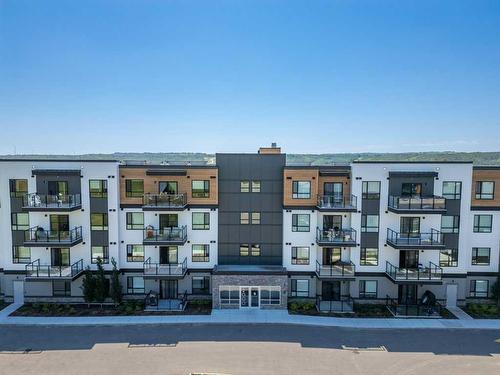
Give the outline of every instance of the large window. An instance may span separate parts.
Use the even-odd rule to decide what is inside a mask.
[[[311,197],[311,182],[309,181],[293,181],[292,184],[292,198],[295,199],[310,199]]]
[[[492,229],[492,215],[474,215],[474,221],[473,232],[480,233],[491,233]]]
[[[210,181],[206,180],[193,180],[192,183],[192,197],[195,198],[208,198],[210,194]]]
[[[54,280],[52,283],[52,294],[54,297],[59,296],[71,296],[71,283],[70,281],[66,281]]]
[[[28,192],[28,183],[27,179],[11,179],[10,181],[9,179],[10,191],[10,196],[19,198],[20,197],[24,197]]]
[[[220,303],[221,305],[232,306],[239,306],[240,302],[240,290],[238,286],[220,286],[219,289],[219,295]]]
[[[458,249],[446,249],[440,251],[439,259],[439,263],[440,267],[457,267],[458,265]]]
[[[441,217],[441,232],[444,233],[459,233],[459,216],[455,216],[443,215]]]
[[[450,199],[457,200],[461,199],[461,189],[462,183],[458,181],[444,181],[443,183],[442,192],[442,196],[447,199]]]
[[[143,277],[139,276],[130,276],[128,277],[127,278],[127,293],[130,294],[144,294],[145,292],[144,280]]]
[[[99,257],[101,259],[102,263],[107,264],[109,263],[109,251],[108,246],[92,246],[91,249],[91,263],[96,264]]]
[[[243,225],[249,224],[250,221],[249,216],[249,212],[241,212],[240,215],[240,224]]]
[[[476,184],[475,199],[480,200],[490,200],[494,199],[494,193],[495,183],[491,181],[477,181]]]
[[[26,264],[31,262],[31,251],[29,247],[19,246],[13,246],[13,263],[15,263]]]
[[[192,215],[192,229],[195,230],[209,230],[210,228],[210,215],[209,213],[201,212],[193,212]]]
[[[90,197],[93,198],[106,198],[107,196],[107,180],[89,180],[89,185]]]
[[[364,232],[378,232],[379,230],[379,216],[377,215],[364,215],[364,213],[361,217],[361,231]]]
[[[143,230],[144,228],[144,213],[142,212],[128,212],[126,215],[126,229],[129,230]]]
[[[291,279],[291,296],[294,297],[309,297],[309,280],[307,279]]]
[[[363,181],[362,184],[362,199],[380,199],[380,181]]]
[[[28,230],[29,228],[29,214],[27,213],[12,213],[11,216],[11,226],[12,230]]]
[[[281,288],[279,287],[261,287],[260,290],[260,304],[263,305],[278,305],[282,302],[280,300],[281,294]]]
[[[292,264],[299,265],[308,265],[309,263],[309,255],[310,251],[309,247],[292,247],[291,262]]]
[[[470,296],[473,297],[488,297],[489,285],[489,281],[487,280],[471,280],[470,287]]]
[[[375,280],[360,280],[359,285],[359,298],[370,299],[377,298],[377,281]]]
[[[292,214],[292,231],[295,232],[309,232],[310,230],[310,215],[308,214]]]
[[[144,246],[140,244],[129,244],[131,245],[127,245],[127,262],[144,262]]]
[[[472,249],[472,265],[489,265],[490,263],[490,248],[484,247],[475,247],[473,248]]]
[[[203,295],[210,294],[209,284],[210,282],[210,277],[208,276],[193,276],[192,279],[192,294]]]
[[[192,262],[208,262],[209,260],[209,245],[207,244],[193,244],[192,247]]]
[[[126,197],[135,198],[139,197],[143,197],[144,193],[144,181],[141,179],[126,179],[125,182]]]
[[[108,230],[108,217],[107,213],[92,213],[90,214],[91,224],[91,230],[96,231]]]
[[[365,266],[377,266],[378,264],[378,248],[361,248],[360,255],[360,265]]]
[[[178,182],[176,181],[160,181],[159,184],[159,193],[170,195],[174,195],[178,193]]]

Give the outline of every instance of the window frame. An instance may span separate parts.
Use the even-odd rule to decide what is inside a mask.
[[[101,257],[102,263],[103,264],[109,264],[109,247],[107,246],[91,246],[91,264],[97,264],[97,260],[99,257],[100,256],[95,257],[94,254],[94,249],[101,248],[102,248],[102,250],[103,256]]]
[[[260,193],[261,191],[261,180],[251,180],[251,192],[254,193]]]
[[[250,244],[245,243],[241,243],[239,247],[239,256],[242,257],[246,257],[250,256]]]
[[[210,180],[192,180],[191,183],[191,196],[192,198],[205,199],[210,197]],[[203,184],[203,188],[196,188],[194,187],[195,183],[201,183]]]
[[[30,229],[29,218],[29,213],[23,212],[14,212],[16,213],[11,213],[11,230],[16,231],[25,231]],[[27,224],[18,224],[18,215],[21,215],[21,217],[24,217],[28,219],[28,220]]]
[[[208,244],[192,244],[191,255],[192,261],[193,263],[202,262],[209,262],[210,260],[210,245]],[[198,248],[197,251],[201,250],[203,254],[204,255],[195,255],[195,247],[200,247],[201,245],[202,249]]]
[[[261,245],[259,244],[251,244],[250,249],[250,256],[253,257],[260,257],[261,255]]]
[[[26,179],[9,179],[9,189],[10,197],[13,198],[21,198],[28,194],[28,180]],[[19,184],[18,186],[18,182],[24,182],[26,190],[18,190]]]
[[[127,212],[126,215],[126,230],[144,230],[145,227],[144,222],[144,212]],[[136,216],[142,217],[142,223],[137,224],[133,219],[135,215]]]
[[[302,213],[298,214],[292,214],[292,232],[310,232],[310,214],[307,214]],[[308,222],[308,223],[307,227],[304,225],[299,225],[299,216],[307,216]],[[303,228],[307,228],[308,229],[306,230],[302,230]]]
[[[361,232],[368,233],[377,233],[379,232],[380,222],[380,215],[366,214],[362,214],[361,217]],[[377,226],[367,226],[368,217],[377,217]],[[372,229],[376,229],[377,230],[372,230]]]
[[[90,216],[90,227],[91,231],[107,231],[109,227],[108,222],[108,214],[106,213],[91,213]],[[93,218],[97,218],[95,217],[101,217],[102,223],[103,224],[98,225],[94,225],[92,222]]]
[[[240,183],[240,193],[250,193],[251,189],[250,188],[250,181],[248,180],[241,180]]]
[[[492,200],[494,199],[495,187],[495,181],[476,181],[475,190],[475,199],[478,200]],[[491,184],[492,190],[491,188],[491,193],[483,193],[484,188],[482,184]]]
[[[210,213],[208,212],[192,212],[191,223],[192,230],[209,230],[210,228]],[[203,223],[201,224],[197,223],[196,224],[194,219],[195,215],[203,215]]]
[[[125,182],[125,194],[126,198],[142,198],[144,195],[144,180],[142,179],[126,179]],[[134,186],[134,185],[140,183],[141,187],[141,190],[134,190]],[[136,186],[135,186],[136,189],[138,187]]]
[[[380,199],[381,187],[381,181],[362,181],[362,199],[369,200],[378,200]],[[370,192],[370,184],[376,184],[377,186],[377,192]]]
[[[470,297],[481,298],[488,298],[489,296],[489,291],[490,287],[489,284],[489,280],[475,279],[474,280],[470,280],[470,288],[469,295]],[[478,293],[477,287],[477,283],[478,281],[482,283],[486,283],[486,290],[484,291],[479,291]]]
[[[293,180],[292,183],[292,199],[311,199],[311,185],[312,187],[311,181],[307,180]],[[307,193],[303,192],[300,192],[299,186],[302,184],[307,184],[308,186],[308,191]]]
[[[453,200],[460,200],[461,198],[462,181],[443,181],[442,190],[442,194],[441,194],[443,198]],[[444,188],[445,184],[454,184],[454,193],[444,193]],[[459,187],[457,193],[457,186]]]
[[[378,297],[378,281],[376,280],[360,280],[359,283],[359,298],[362,299],[377,299]],[[366,286],[367,282],[370,283],[374,283],[375,285],[375,292],[367,292],[366,290]]]
[[[71,281],[63,280],[52,280],[52,296],[55,297],[67,297],[71,296]],[[64,285],[64,288],[58,289],[54,288],[54,287],[57,283]]]
[[[27,264],[31,263],[31,248],[26,246],[14,245],[12,247],[12,263],[15,264]],[[29,253],[29,257],[19,255],[19,249],[22,248],[27,249],[28,253]]]
[[[259,212],[251,212],[250,217],[252,226],[253,225],[260,225],[261,223],[261,213]],[[259,217],[256,217],[257,216]]]
[[[379,262],[379,250],[378,248],[368,247],[361,247],[360,252],[360,266],[368,266],[366,267],[378,266]],[[367,252],[367,250],[375,250],[376,254],[376,262],[377,263],[373,264],[368,263]]]
[[[441,227],[440,229],[441,233],[452,233],[456,234],[459,233],[460,225],[460,216],[458,215],[441,215]],[[443,218],[452,218],[453,223],[451,227],[443,227]]]
[[[210,295],[210,277],[208,276],[192,276],[192,290],[191,290],[193,295]],[[195,288],[194,284],[195,280],[202,281],[202,287],[200,288]]]
[[[294,265],[309,265],[310,263],[310,247],[308,246],[292,246],[291,251],[291,264]],[[299,259],[299,249],[302,250],[306,250],[307,252],[307,258],[301,257]]]
[[[298,297],[307,298],[309,297],[310,287],[310,280],[308,279],[291,279],[291,287],[290,296],[293,297]],[[303,282],[307,283],[307,290],[303,290],[303,289],[299,290],[298,285],[299,285],[298,281]]]
[[[491,248],[487,247],[474,247],[472,248],[471,257],[471,265],[476,266],[489,266],[491,263]],[[484,258],[486,256],[479,256],[479,251],[485,251],[483,250],[487,250],[487,263],[480,263],[478,262],[480,258]]]
[[[145,260],[145,249],[143,244],[128,244],[126,245],[127,255],[127,262],[131,263],[135,263],[144,262]],[[137,246],[138,247],[142,248],[142,256],[140,255],[134,255],[134,248],[135,250]]]
[[[108,196],[108,187],[107,180],[99,179],[90,179],[89,182],[89,194],[90,198],[107,198]],[[99,189],[96,191],[95,189],[93,192],[92,183],[96,183],[96,181],[99,185]]]
[[[127,294],[145,294],[145,285],[144,278],[141,276],[127,276]],[[142,279],[142,289],[141,287],[137,287],[134,285],[136,279]]]
[[[240,212],[240,225],[249,225],[250,223],[250,213],[245,211],[244,212]]]
[[[458,267],[458,249],[443,249],[445,250],[440,250],[439,257],[439,266],[442,267]],[[444,252],[448,252],[446,251],[450,251],[450,255],[444,255]],[[447,258],[445,259],[442,257],[446,256]]]
[[[483,214],[475,214],[473,220],[473,232],[476,233],[490,233],[492,232],[493,222],[493,215]],[[482,226],[481,223],[481,218],[485,218],[483,217],[488,217],[490,218],[490,222],[489,227]],[[476,222],[476,217],[477,219],[477,225]],[[486,228],[488,230],[483,230]]]

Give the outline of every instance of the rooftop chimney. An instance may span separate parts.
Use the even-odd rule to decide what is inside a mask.
[[[278,145],[274,142],[271,145],[271,147],[260,147],[258,153],[261,154],[281,154],[281,148],[276,146]]]

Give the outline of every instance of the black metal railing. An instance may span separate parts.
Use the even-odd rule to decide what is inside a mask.
[[[354,302],[351,296],[347,295],[345,296],[340,296],[337,300],[329,299],[325,299],[321,296],[316,296],[316,307],[319,312],[354,312]]]
[[[179,242],[186,241],[187,237],[187,226],[180,227],[172,227],[160,229],[156,229],[149,227],[144,229],[144,241],[151,242]]]
[[[387,227],[387,242],[399,246],[443,246],[443,237],[441,232],[437,230],[433,229],[427,233],[399,233]]]
[[[420,304],[411,304],[399,303],[396,299],[389,297],[391,296],[386,295],[386,306],[393,315],[397,317],[437,317],[441,316],[443,310],[443,306],[439,302],[435,301],[432,305]]]
[[[317,207],[324,209],[351,209],[353,210],[357,208],[357,197],[354,195],[345,196],[327,195],[318,195],[317,200]]]
[[[172,208],[176,208],[185,207],[187,200],[187,194],[167,194],[161,193],[159,194],[145,194],[143,197],[143,206],[148,207],[157,207]]]
[[[178,295],[176,299],[164,299],[160,300],[158,293],[151,290],[145,297],[144,302],[145,308],[149,310],[153,309],[160,310],[169,310],[176,311],[183,310],[186,308],[188,301],[188,295],[186,290],[182,295]]]
[[[81,206],[81,194],[65,195],[61,194],[55,195],[45,195],[34,193],[28,193],[23,198],[23,208],[61,208],[61,209]]]
[[[172,276],[182,276],[186,273],[187,269],[187,257],[180,263],[171,263],[171,264],[153,263],[150,256],[143,264],[143,271],[144,275]]]
[[[66,231],[57,231],[45,230],[43,227],[36,226],[29,229],[24,232],[24,241],[28,243],[43,243],[66,244],[70,244],[77,241],[82,239],[82,227],[76,227],[73,229]]]
[[[336,229],[336,228],[324,230],[325,229],[316,228],[317,233],[316,236],[317,242],[322,242],[331,244],[354,243],[356,242],[356,232],[353,228],[345,229]]]
[[[392,208],[398,210],[417,210],[415,211],[424,210],[446,210],[446,199],[442,197],[438,196],[424,197],[415,196],[409,197],[393,196],[389,196],[389,200],[388,204],[389,208]]]
[[[64,266],[41,265],[40,258],[30,263],[25,266],[26,276],[29,277],[56,278],[72,278],[76,276],[83,271],[83,258],[70,265]]]
[[[355,267],[354,263],[350,261],[346,262],[340,261],[333,264],[322,264],[316,261],[316,273],[318,277],[345,277],[354,276],[355,272]]]
[[[437,265],[430,261],[428,267],[408,268],[404,268],[398,267],[392,264],[388,261],[386,261],[386,272],[393,280],[400,281],[412,281],[410,280],[423,281],[427,280],[430,281],[436,281],[442,279],[443,269]]]

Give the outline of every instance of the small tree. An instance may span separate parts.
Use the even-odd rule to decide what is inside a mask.
[[[114,258],[112,258],[111,261],[113,267],[111,279],[111,298],[112,298],[115,305],[119,305],[122,301],[122,286],[120,282],[119,273],[118,269],[117,268],[117,264]]]
[[[493,285],[491,289],[492,293],[492,296],[496,301],[497,306],[500,306],[500,271],[497,276],[497,280],[496,281]]]
[[[85,270],[84,277],[82,282],[82,286],[80,288],[82,289],[83,295],[85,301],[90,307],[90,303],[92,303],[95,299],[95,278],[92,273],[92,272],[88,266]]]
[[[96,266],[97,264],[97,273],[95,279],[95,301],[101,304],[102,308],[102,304],[109,295],[109,285],[105,276],[105,272],[102,263],[102,259],[98,256]]]

